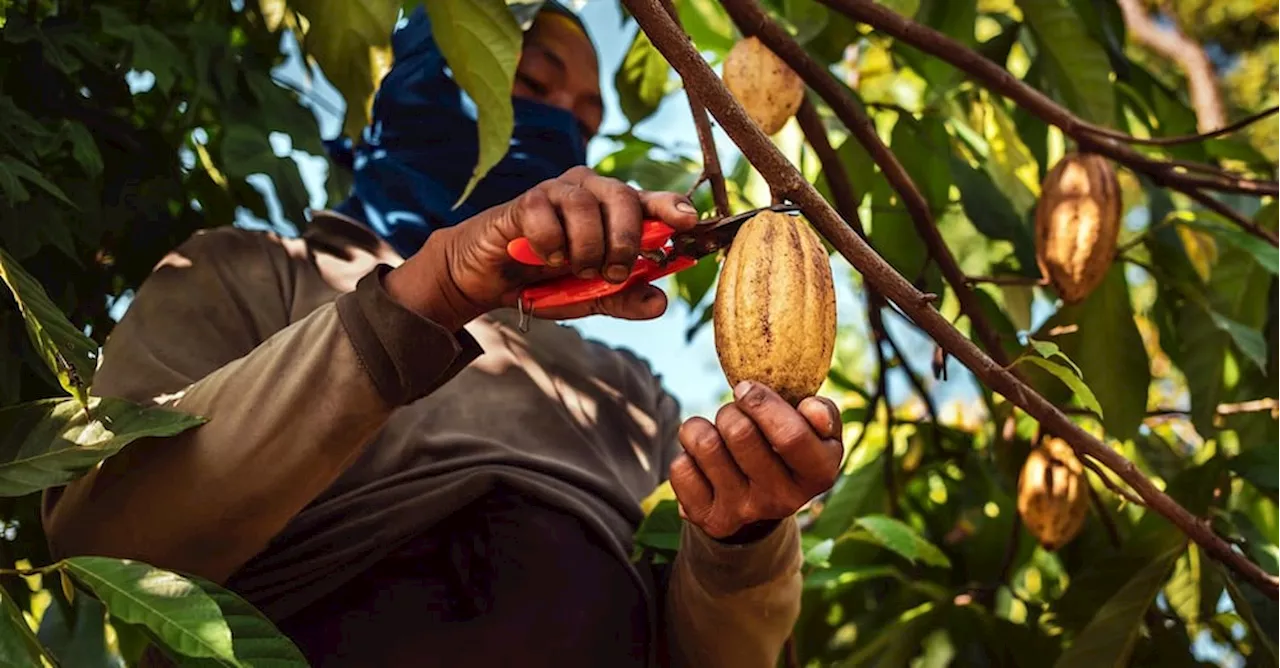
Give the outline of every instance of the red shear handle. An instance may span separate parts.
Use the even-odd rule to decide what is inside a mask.
[[[643,222],[641,245],[642,250],[651,250],[661,248],[674,233],[674,229],[659,220],[651,219]],[[510,256],[517,261],[524,264],[536,266],[542,266],[546,264],[533,250],[528,239],[524,237],[520,237],[509,242],[507,249]]]
[[[552,308],[588,302],[619,292],[641,282],[650,282],[667,275],[681,271],[695,265],[697,261],[693,258],[681,256],[675,258],[661,266],[646,258],[638,258],[630,275],[624,282],[615,284],[599,279],[584,279],[573,276],[555,279],[525,288],[520,295],[525,307],[534,310]]]

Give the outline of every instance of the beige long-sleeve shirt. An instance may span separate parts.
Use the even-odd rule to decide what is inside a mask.
[[[342,605],[371,608],[354,611],[377,623],[381,603],[350,603],[345,588],[410,550],[416,539],[496,489],[514,490],[568,516],[609,556],[647,608],[649,661],[694,666],[772,667],[799,611],[801,557],[794,519],[753,544],[727,546],[686,525],[681,550],[667,578],[629,559],[632,535],[642,515],[638,502],[665,478],[669,463],[678,452],[679,407],[644,362],[628,352],[585,340],[569,327],[537,320],[522,334],[513,313],[497,310],[452,333],[398,305],[384,292],[380,278],[402,259],[362,226],[333,214],[320,213],[300,240],[227,227],[197,234],[158,264],[106,345],[94,393],[171,406],[210,418],[206,424],[172,438],[139,441],[89,475],[46,496],[45,525],[57,555],[93,554],[132,558],[226,583],[281,625]],[[324,665],[372,665],[368,655],[348,661],[328,657]]]

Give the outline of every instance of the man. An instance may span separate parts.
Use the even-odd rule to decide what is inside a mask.
[[[175,437],[140,442],[46,500],[45,524],[55,553],[129,557],[225,583],[265,612],[317,666],[773,666],[799,610],[800,554],[794,511],[833,483],[842,453],[839,416],[831,402],[811,397],[794,409],[763,385],[744,383],[712,422],[697,417],[680,424],[677,404],[639,358],[583,339],[555,321],[596,313],[629,319],[657,318],[667,306],[662,291],[646,284],[592,304],[544,313],[522,332],[513,307],[520,287],[556,275],[624,277],[636,253],[641,220],[652,215],[683,231],[696,223],[696,212],[681,194],[640,192],[581,167],[586,139],[602,118],[594,50],[579,20],[564,8],[549,4],[526,35],[514,94],[517,120],[511,151],[460,209],[452,209],[475,161],[474,126],[443,66],[421,9],[394,34],[395,65],[380,88],[371,125],[352,156],[355,192],[334,211],[317,213],[301,240],[225,227],[197,234],[160,263],[107,343],[97,393],[168,405],[210,418],[206,424]],[[668,571],[629,560],[631,536],[642,516],[638,503],[668,475],[687,521],[679,555]],[[506,243],[523,235],[558,269],[530,271],[505,257]]]

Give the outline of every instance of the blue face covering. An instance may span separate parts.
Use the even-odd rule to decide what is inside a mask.
[[[585,145],[575,117],[567,110],[523,99],[514,99],[514,131],[507,155],[476,185],[469,198],[456,209],[452,208],[464,189],[478,158],[478,137],[473,106],[446,71],[446,64],[431,34],[431,24],[420,6],[392,36],[394,64],[375,95],[371,123],[364,131],[361,142],[354,146],[344,138],[327,143],[333,159],[353,171],[352,194],[332,210],[364,223],[406,258],[416,252],[435,229],[457,224],[490,207],[507,202],[541,182],[557,176],[573,166],[585,164]]]

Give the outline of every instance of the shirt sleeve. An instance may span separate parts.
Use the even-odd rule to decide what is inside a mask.
[[[665,653],[668,664],[674,668],[696,667],[774,668],[800,612],[802,588],[801,568],[802,555],[797,522],[793,517],[780,522],[771,532],[756,540],[736,545],[716,540],[688,522],[683,524],[680,549],[664,579],[667,584],[664,600]],[[678,441],[680,414],[677,402],[663,391],[658,401],[659,438],[665,439],[663,480],[671,463],[683,450]]]
[[[196,235],[158,265],[107,342],[92,393],[178,409],[206,417],[207,423],[172,437],[141,439],[75,482],[45,493],[44,521],[52,552],[59,557],[87,554],[130,558],[222,582],[268,543],[292,517],[336,479],[380,429],[395,408],[427,394],[447,381],[481,352],[466,332],[451,332],[395,303],[383,289],[384,265],[367,274],[352,291],[290,323],[292,283],[300,266],[273,236],[226,228]]]

